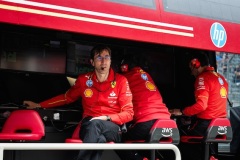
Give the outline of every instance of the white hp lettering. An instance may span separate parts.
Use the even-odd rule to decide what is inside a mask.
[[[215,24],[214,28],[214,32],[213,39],[217,40],[217,46],[220,46],[220,42],[224,39],[224,31],[222,30],[218,30],[217,28],[217,24]]]

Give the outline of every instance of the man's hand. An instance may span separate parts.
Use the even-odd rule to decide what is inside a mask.
[[[27,108],[30,109],[40,108],[41,106],[37,103],[30,101],[24,101],[23,104],[26,105]]]
[[[96,117],[93,117],[90,121],[98,119],[100,120],[104,120],[107,121],[107,116],[100,116]]]
[[[178,116],[182,115],[182,111],[181,113],[180,109],[173,109],[168,111],[173,115]]]

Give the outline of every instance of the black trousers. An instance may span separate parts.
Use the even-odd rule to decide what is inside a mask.
[[[152,120],[144,122],[134,124],[132,127],[128,128],[128,129],[127,133],[123,134],[122,140],[123,138],[123,143],[127,140],[147,140],[150,130],[152,126],[156,120],[155,118],[154,120]],[[143,151],[144,150],[139,151],[133,150],[117,150],[115,151],[121,159],[122,160],[142,160],[144,156],[145,157],[150,157],[150,152],[149,150]]]
[[[199,136],[204,136],[211,121],[212,120],[206,120],[202,119],[194,118],[191,123],[190,126],[186,126],[178,124],[179,125],[180,135]],[[180,141],[179,148],[182,156],[182,160],[202,160],[204,155],[204,144],[194,143],[181,143]]]
[[[91,118],[92,117],[88,117],[84,119],[83,118],[81,125],[80,133],[79,133],[81,140],[82,138],[83,143],[104,143],[112,141],[117,143],[121,142],[121,136],[120,127],[116,124],[112,122],[108,121],[99,120],[95,120],[89,121]],[[81,150],[78,155],[77,160],[100,160],[102,155],[103,150]]]

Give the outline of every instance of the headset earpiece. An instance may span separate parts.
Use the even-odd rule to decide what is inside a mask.
[[[193,66],[195,68],[199,68],[201,65],[200,61],[197,59],[195,58],[191,60],[191,66]]]
[[[122,64],[121,67],[121,72],[126,73],[124,72],[128,72],[128,64]]]

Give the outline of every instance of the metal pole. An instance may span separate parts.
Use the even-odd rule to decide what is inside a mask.
[[[130,150],[134,149],[139,150],[153,150],[151,149],[160,150],[173,150],[175,154],[176,158],[176,160],[181,160],[181,155],[179,150],[176,145],[170,144],[156,144],[144,143],[132,144],[118,143],[114,144],[102,143],[0,143],[0,160],[3,160],[3,151],[6,150],[126,150],[126,149]]]

